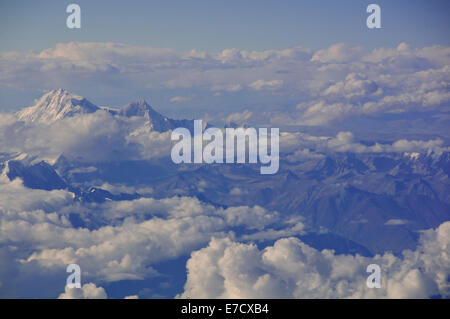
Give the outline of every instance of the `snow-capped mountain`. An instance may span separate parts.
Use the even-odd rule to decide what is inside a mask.
[[[61,119],[80,114],[94,113],[100,110],[107,112],[115,116],[122,117],[142,117],[144,120],[144,125],[137,130],[141,131],[150,131],[165,132],[181,126],[193,131],[193,120],[179,120],[171,119],[155,111],[145,100],[141,99],[130,103],[119,109],[110,107],[98,107],[83,97],[69,92],[63,89],[57,89],[49,92],[44,95],[37,101],[35,105],[25,108],[17,113],[18,118],[26,122],[39,122],[49,124]]]
[[[357,253],[381,253],[388,250],[398,253],[407,248],[414,249],[419,231],[433,228],[450,218],[449,176],[450,152],[438,155],[421,155],[414,160],[402,154],[385,153],[357,154],[335,153],[320,159],[310,159],[314,165],[284,162],[278,174],[269,178],[259,174],[258,168],[244,165],[205,165],[188,169],[174,165],[170,160],[98,162],[81,162],[61,156],[53,165],[43,162],[31,161],[23,157],[0,159],[0,168],[10,180],[21,177],[26,187],[45,190],[68,189],[75,194],[75,199],[86,202],[96,202],[128,200],[141,197],[138,192],[112,194],[99,186],[103,183],[129,186],[138,185],[152,188],[152,196],[159,198],[169,198],[180,195],[198,198],[202,202],[220,208],[256,205],[281,214],[285,220],[299,216],[310,231],[326,232],[327,236],[338,236],[358,245]],[[337,249],[333,242],[324,247],[317,241],[313,246]]]
[[[153,130],[159,132],[165,132],[169,130],[172,130],[178,127],[183,127],[187,128],[193,132],[193,120],[174,120],[162,115],[156,111],[144,100],[140,98],[140,100],[130,103],[120,109],[117,113],[121,116],[129,117],[136,116],[144,117],[146,120],[146,125],[145,125],[148,130]]]
[[[99,107],[93,104],[85,98],[69,92],[63,89],[56,89],[58,90],[53,90],[47,93],[40,98],[35,105],[26,108],[17,113],[19,119],[28,122],[38,121],[39,122],[50,123],[54,121],[79,114],[93,113],[100,109]]]
[[[342,245],[334,245],[337,236],[356,245],[348,251],[361,253],[382,253],[389,250],[397,254],[406,249],[414,249],[420,231],[438,226],[443,222],[450,220],[450,169],[450,152],[412,152],[348,153],[328,151],[319,156],[296,160],[290,159],[291,153],[280,153],[280,170],[276,175],[268,177],[259,174],[259,166],[245,165],[220,165],[178,166],[171,161],[168,153],[159,157],[147,157],[139,152],[160,144],[144,144],[154,136],[146,132],[165,132],[178,127],[193,128],[193,120],[173,120],[159,113],[143,100],[133,102],[121,108],[97,107],[83,98],[63,90],[55,90],[45,95],[33,106],[18,113],[22,120],[50,122],[82,113],[103,112],[111,115],[105,119],[117,122],[105,133],[101,132],[90,141],[85,141],[85,135],[71,148],[64,147],[58,160],[54,162],[47,160],[32,147],[28,156],[11,148],[11,154],[0,152],[0,178],[12,180],[21,179],[25,188],[45,190],[68,190],[74,194],[73,200],[85,203],[130,200],[147,196],[149,188],[154,198],[172,198],[178,196],[194,197],[203,203],[219,208],[260,206],[271,212],[277,212],[285,220],[300,218],[309,232],[328,236],[325,245],[322,237],[310,239],[313,247],[337,249]],[[82,227],[98,227],[97,221],[89,215]],[[115,156],[129,150],[138,155],[127,157]],[[102,152],[115,155],[96,158],[96,154]],[[228,123],[227,126],[238,127],[237,123]],[[120,144],[125,137],[129,143]],[[116,129],[122,133],[116,135]]]

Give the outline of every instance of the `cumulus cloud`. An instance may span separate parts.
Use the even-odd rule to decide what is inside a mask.
[[[246,124],[249,119],[253,116],[253,113],[252,112],[248,110],[244,110],[243,112],[236,112],[229,115],[225,120],[226,123],[230,124],[232,123],[240,125]]]
[[[297,110],[301,110],[301,113],[297,119],[293,119],[288,116],[290,115],[281,115],[281,120],[285,120],[289,123],[299,125],[315,126],[328,124],[329,122],[346,117],[354,111],[355,107],[351,104],[339,102],[337,103],[329,103],[325,101],[316,101],[310,102],[304,104],[300,104],[297,106]],[[281,121],[275,121],[275,123],[279,123]]]
[[[276,89],[282,86],[283,82],[282,80],[272,80],[268,81],[264,80],[257,80],[249,85],[250,88],[258,91],[261,90],[268,89],[266,90],[271,90]]]
[[[364,49],[360,47],[353,47],[347,44],[343,43],[339,43],[333,45],[326,49],[319,50],[312,55],[311,61],[315,62],[328,63],[340,63],[349,62],[355,60],[357,60],[362,57],[364,53]]]
[[[157,274],[151,265],[159,261],[174,258],[184,254],[206,242],[214,235],[218,236],[226,234],[228,228],[242,225],[249,229],[261,229],[277,220],[277,215],[271,215],[262,208],[232,207],[225,210],[215,210],[211,207],[205,207],[196,200],[185,198],[156,201],[151,199],[122,202],[96,207],[97,216],[103,210],[108,216],[110,226],[105,226],[95,230],[73,228],[54,217],[57,222],[47,220],[39,221],[37,212],[33,213],[10,214],[2,220],[2,231],[1,242],[27,244],[35,247],[35,251],[25,261],[29,263],[36,262],[44,268],[57,269],[71,263],[78,263],[82,269],[97,280],[112,281],[127,279],[142,279]],[[116,225],[116,220],[125,220]],[[148,215],[156,215],[148,220]]]
[[[142,279],[159,275],[154,267],[160,262],[184,256],[195,250],[187,266],[189,274],[183,296],[240,297],[425,297],[434,294],[448,295],[448,223],[422,234],[420,246],[415,251],[405,252],[401,258],[386,254],[369,259],[359,256],[337,255],[329,251],[317,251],[295,238],[280,238],[304,234],[305,228],[301,220],[285,220],[278,214],[257,206],[218,208],[190,197],[153,198],[153,189],[144,186],[116,185],[95,181],[101,187],[114,193],[137,192],[147,197],[117,202],[85,203],[77,201],[69,190],[46,191],[26,188],[20,178],[9,182],[4,169],[0,179],[0,287],[26,289],[26,279],[38,275],[46,276],[64,270],[67,263],[78,263],[90,283],[78,291],[66,291],[60,296],[86,298],[107,295],[98,284],[129,279]],[[341,43],[315,52],[302,48],[261,51],[227,50],[214,54],[194,50],[185,54],[166,49],[110,43],[68,43],[38,52],[0,52],[0,87],[11,89],[32,88],[77,87],[111,89],[169,89],[190,88],[231,96],[227,92],[260,95],[257,91],[270,91],[273,97],[281,96],[283,104],[292,104],[274,111],[272,102],[258,100],[258,112],[249,107],[244,111],[217,115],[220,119],[241,124],[256,116],[284,125],[323,125],[353,116],[370,116],[411,112],[449,112],[449,47],[434,47],[413,49],[407,45],[369,51]],[[11,114],[0,114],[0,147],[2,159],[54,160],[61,154],[84,161],[135,160],[155,158],[170,155],[170,132],[160,133],[151,130],[142,118],[119,118],[104,110],[47,123],[24,123]],[[357,133],[342,131],[333,136],[314,136],[299,132],[281,133],[280,148],[290,163],[320,159],[330,152],[379,153],[383,152],[404,153],[414,159],[424,153],[441,153],[450,150],[441,139],[401,139],[388,143],[366,144],[359,142]],[[387,279],[381,291],[365,289],[365,266],[372,262],[381,264]],[[273,245],[262,250],[244,241],[266,241],[277,240]],[[82,227],[73,227],[69,217],[74,214],[86,224]],[[230,190],[232,196],[245,196],[247,191],[237,187]],[[403,225],[407,220],[391,219],[386,222],[387,226]],[[189,97],[174,94],[171,102],[183,102]],[[201,191],[208,190],[208,182],[201,180],[198,186]],[[234,229],[246,230],[237,237]],[[74,169],[86,172],[96,167]],[[59,286],[55,297],[63,290]]]
[[[79,288],[69,288],[67,285],[65,288],[65,292],[59,295],[58,299],[106,299],[107,295],[103,287],[98,287],[92,283],[88,283]]]
[[[183,293],[178,297],[185,298],[426,298],[438,295],[447,299],[450,294],[448,279],[450,272],[450,262],[448,254],[450,246],[450,222],[446,222],[437,228],[426,231],[422,234],[420,244],[415,251],[404,251],[402,257],[396,257],[389,253],[377,255],[372,258],[349,255],[338,255],[329,250],[318,251],[294,237],[279,239],[274,244],[261,250],[255,245],[236,242],[227,238],[212,240],[206,248],[193,252],[187,263],[188,276]],[[381,289],[371,289],[366,286],[367,273],[366,269],[369,264],[378,264],[381,268]]]
[[[257,91],[269,90],[273,92],[273,100],[258,100],[258,108],[267,111],[266,118],[279,123],[295,125],[322,125],[354,116],[361,117],[373,115],[436,110],[448,112],[450,98],[448,84],[450,79],[448,47],[437,46],[420,48],[412,48],[404,42],[393,48],[377,48],[372,51],[342,43],[332,45],[328,48],[315,51],[299,47],[279,50],[247,51],[234,48],[215,53],[200,52],[195,50],[184,54],[169,49],[111,43],[83,43],[71,42],[58,44],[54,47],[38,52],[5,52],[0,54],[0,87],[10,89],[21,88],[48,89],[64,86],[74,91],[82,93],[95,86],[110,92],[133,89],[165,89],[174,90],[185,88],[207,92],[239,92],[250,95]],[[285,107],[273,114],[273,103],[282,103]],[[186,96],[175,93],[173,102],[185,100]],[[286,97],[290,102],[286,106]]]
[[[13,114],[0,114],[0,133],[3,137],[0,141],[0,148],[11,153],[25,153],[31,156],[38,156],[51,162],[63,154],[68,157],[75,157],[80,160],[96,162],[100,161],[146,159],[170,155],[170,132],[161,133],[149,130],[143,118],[134,117],[130,118],[118,117],[112,115],[108,112],[101,110],[91,114],[82,114],[66,118],[50,123],[41,123],[37,122],[25,123],[18,120]]]
[[[232,228],[246,229],[248,233],[259,233],[270,225],[285,224],[277,212],[270,212],[259,206],[250,207],[244,206],[224,208],[217,208],[190,197],[178,197],[158,199],[150,198],[141,198],[134,200],[98,203],[84,203],[74,200],[73,194],[65,190],[46,191],[29,189],[24,187],[20,178],[10,182],[3,174],[0,181],[0,254],[17,266],[4,268],[18,272],[15,278],[17,290],[25,289],[21,280],[31,272],[37,276],[64,271],[67,265],[73,263],[80,265],[84,279],[97,284],[101,282],[111,282],[128,279],[137,280],[159,275],[153,266],[159,262],[176,258],[203,246],[213,237],[233,236]],[[91,220],[95,220],[94,227],[75,228],[68,219],[71,214],[77,214],[80,219],[92,225]],[[0,273],[2,285],[8,286],[10,279],[6,270]],[[73,290],[65,292],[65,297],[72,296]]]
[[[280,147],[281,151],[287,154],[287,160],[291,161],[315,159],[320,159],[326,154],[336,152],[365,153],[395,153],[404,154],[414,158],[422,154],[440,154],[450,151],[450,147],[445,145],[443,140],[439,138],[431,140],[411,140],[401,139],[390,143],[380,143],[376,142],[371,145],[367,145],[355,140],[355,135],[351,132],[338,132],[335,137],[323,136],[314,136],[303,133],[282,132],[280,138]]]
[[[6,168],[0,176],[0,194],[1,192],[0,210],[15,212],[30,212],[35,211],[39,212],[40,218],[47,219],[53,218],[56,216],[51,214],[61,208],[73,202],[74,194],[64,190],[54,190],[48,191],[37,189],[30,189],[25,187],[21,179],[17,178],[10,182],[6,174]],[[2,218],[8,218],[8,215],[2,215]],[[59,220],[58,216],[55,220]]]
[[[374,96],[382,94],[382,91],[374,81],[368,80],[366,76],[354,73],[349,73],[343,81],[339,81],[332,84],[321,93],[328,98],[333,98],[338,101],[344,99],[351,102],[355,102],[362,101],[370,96]]]

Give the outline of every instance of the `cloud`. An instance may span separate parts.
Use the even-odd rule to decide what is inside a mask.
[[[111,204],[101,209],[116,217],[107,224],[114,225],[114,220],[120,216],[126,216],[123,223],[115,226],[105,226],[95,230],[66,228],[47,223],[35,225],[25,221],[5,221],[2,227],[3,241],[12,242],[28,243],[38,248],[26,260],[26,262],[38,262],[41,267],[53,269],[62,267],[70,263],[76,263],[95,279],[107,282],[128,279],[143,279],[157,274],[151,266],[159,261],[179,257],[207,242],[212,235],[219,236],[231,227],[242,225],[249,229],[261,229],[268,223],[275,222],[275,217],[270,215],[262,208],[231,207],[225,210],[214,211],[211,207],[203,207],[198,203],[187,198],[180,201],[167,199],[161,202],[153,200],[137,200],[138,202]],[[162,216],[155,216],[149,219],[143,218],[157,208]],[[163,212],[169,210],[169,215]]]
[[[0,121],[0,134],[4,137],[0,141],[0,148],[6,150],[10,153],[25,153],[31,156],[38,156],[51,162],[58,158],[61,154],[81,160],[93,162],[115,160],[147,159],[169,155],[171,146],[170,139],[170,132],[160,133],[151,130],[147,127],[144,119],[136,117],[132,118],[118,118],[102,110],[91,114],[83,114],[59,120],[49,124],[39,123],[26,123],[19,121],[13,116],[9,114],[0,114],[3,121]]]
[[[274,119],[283,124],[316,126],[335,122],[351,117],[369,117],[374,115],[437,111],[445,113],[449,111],[450,94],[448,88],[450,76],[449,47],[435,46],[414,49],[404,42],[393,48],[377,48],[370,51],[362,48],[340,43],[314,52],[309,49],[298,47],[287,49],[259,51],[247,51],[236,48],[226,49],[218,53],[210,53],[193,50],[187,53],[178,52],[169,49],[111,43],[61,43],[40,52],[5,52],[0,54],[0,88],[11,90],[21,90],[25,88],[34,90],[49,89],[63,86],[74,92],[95,94],[99,90],[116,96],[120,92],[148,90],[173,90],[174,101],[183,101],[185,97],[176,90],[188,88],[196,92],[240,92],[240,97],[251,97],[256,100],[251,110],[266,111],[265,120]],[[274,91],[271,99],[254,97],[255,91]],[[284,105],[273,112],[273,103]]]
[[[364,153],[398,153],[407,155],[414,159],[421,154],[429,154],[433,153],[438,155],[450,151],[450,147],[445,145],[443,140],[439,138],[431,140],[410,140],[402,139],[395,141],[390,144],[386,143],[381,144],[377,142],[370,146],[356,141],[353,132],[338,132],[335,137],[323,136],[314,136],[303,133],[282,132],[280,138],[280,148],[282,152],[287,154],[287,159],[291,161],[311,159],[320,159],[326,154],[337,152]]]
[[[338,255],[329,250],[318,251],[294,237],[279,239],[272,245],[260,250],[256,245],[241,243],[225,238],[212,240],[206,248],[193,252],[187,263],[188,277],[181,298],[427,298],[438,294],[445,298],[450,296],[450,288],[447,279],[450,274],[450,263],[448,252],[450,245],[450,222],[446,222],[436,229],[425,231],[421,237],[421,243],[415,251],[404,251],[402,257],[396,257],[389,253],[377,255],[372,258],[349,255]],[[366,280],[369,275],[366,271],[367,266],[373,263],[380,265],[382,287],[378,289],[371,289],[366,286]]]
[[[387,221],[386,220],[385,225],[393,226],[404,225],[408,223],[408,221],[407,220],[397,219],[391,219]]]
[[[353,47],[347,44],[343,43],[339,43],[333,45],[326,49],[319,50],[312,55],[311,61],[315,62],[328,63],[343,63],[352,61],[360,59],[364,53],[364,49],[360,47]]]
[[[306,230],[301,220],[287,220],[277,213],[257,206],[218,208],[190,197],[153,198],[153,189],[144,186],[116,185],[95,181],[101,187],[115,193],[138,192],[146,197],[128,201],[96,203],[78,202],[69,190],[46,191],[26,188],[20,179],[8,181],[5,169],[0,177],[0,286],[23,296],[29,278],[62,278],[57,289],[44,287],[56,297],[61,293],[65,267],[69,263],[78,262],[89,283],[76,293],[78,297],[100,296],[104,291],[98,284],[123,280],[138,280],[160,275],[155,268],[160,262],[180,258],[195,250],[187,266],[189,274],[183,296],[328,297],[421,297],[439,293],[448,296],[448,233],[448,223],[421,234],[421,244],[416,251],[407,252],[400,258],[387,254],[369,259],[358,256],[337,255],[329,251],[317,251],[295,238],[283,238],[303,234]],[[437,118],[449,111],[449,47],[434,47],[413,49],[407,45],[370,51],[342,44],[314,52],[303,48],[261,51],[225,50],[216,54],[194,51],[185,54],[166,49],[110,43],[68,43],[38,52],[0,52],[0,89],[77,87],[102,91],[190,88],[212,92],[237,92],[244,97],[267,89],[276,100],[256,99],[242,112],[227,110],[216,117],[241,124],[248,120],[272,120],[283,125],[323,125],[353,117],[365,117],[406,113],[437,112]],[[54,160],[61,154],[83,161],[102,162],[159,158],[170,154],[170,132],[160,133],[150,130],[143,119],[114,117],[106,111],[66,118],[47,125],[20,122],[13,114],[0,114],[0,145],[2,162],[16,158],[28,161]],[[450,151],[441,138],[401,138],[390,143],[365,144],[359,141],[359,134],[343,130],[332,136],[314,136],[299,132],[281,132],[280,148],[290,163],[321,159],[331,152],[377,153],[386,152],[405,154],[413,160],[424,154]],[[365,265],[370,262],[380,263],[388,277],[387,285],[379,292],[365,289]],[[246,242],[276,240],[272,246],[262,249]],[[84,227],[74,227],[69,218],[74,215],[84,222]],[[236,187],[229,192],[234,196],[246,196],[246,190]],[[176,91],[173,102],[180,102],[189,98]],[[385,225],[403,225],[407,220],[391,219]],[[201,180],[198,189],[208,191],[208,181]],[[237,236],[234,229],[245,230],[244,234]],[[76,292],[66,291],[62,295],[69,297]]]
[[[0,176],[0,194],[1,192],[0,210],[6,211],[10,211],[10,215],[5,215],[1,216],[3,219],[9,216],[16,216],[11,212],[36,212],[37,216],[33,216],[39,220],[47,220],[55,217],[54,222],[60,218],[50,214],[73,202],[74,194],[64,190],[54,190],[48,191],[36,189],[30,189],[25,187],[21,179],[17,178],[10,182],[5,171]],[[60,220],[64,223],[66,221]]]
[[[292,154],[289,154],[286,158],[289,162],[305,161],[313,159],[321,159],[325,157],[325,155],[318,153],[313,152],[308,149],[302,149],[296,151]]]
[[[92,283],[88,283],[79,288],[69,288],[67,285],[65,288],[65,292],[59,295],[58,299],[107,299],[107,295],[103,287],[98,287]]]
[[[425,154],[433,152],[437,154],[442,154],[442,153],[450,150],[450,148],[444,146],[443,140],[439,139],[424,141],[413,140],[411,141],[404,139],[398,140],[390,144],[382,144],[376,143],[372,146],[368,146],[354,141],[354,135],[350,132],[339,132],[336,137],[328,140],[326,144],[329,151],[345,152],[366,153],[377,153],[386,152],[397,153],[412,152],[425,153]]]
[[[221,91],[233,92],[237,92],[243,90],[243,86],[242,88],[241,84],[227,84],[225,85],[216,85],[211,88],[212,91]],[[216,92],[218,93],[220,92]]]
[[[171,103],[181,103],[188,102],[193,100],[195,96],[176,96],[169,99],[170,104]]]
[[[107,201],[103,203],[84,203],[75,200],[73,194],[65,190],[45,191],[25,188],[20,179],[10,181],[2,174],[0,182],[0,255],[8,259],[2,261],[5,270],[0,273],[0,283],[5,286],[12,285],[9,271],[15,271],[14,284],[20,297],[26,289],[27,276],[43,277],[47,274],[61,274],[62,281],[66,265],[73,263],[80,265],[83,279],[92,283],[111,282],[122,280],[138,280],[160,275],[153,267],[161,261],[175,259],[203,246],[213,237],[233,236],[231,230],[235,228],[246,229],[249,234],[259,232],[271,225],[285,225],[278,213],[268,211],[258,206],[251,207],[243,206],[224,208],[216,208],[191,197],[178,197],[157,199],[151,198],[143,198],[125,201]],[[74,228],[69,220],[69,216],[75,214],[89,227]],[[55,275],[53,280],[61,277]]]
[[[383,93],[382,91],[374,81],[368,80],[366,76],[354,73],[351,73],[346,76],[345,80],[337,82],[332,84],[322,92],[322,95],[332,98],[337,101],[344,99],[351,102],[356,102],[363,101],[371,96],[379,95]]]
[[[343,103],[328,103],[325,101],[320,101],[314,104],[310,103],[304,104],[299,104],[297,107],[298,110],[302,110],[301,115],[296,119],[289,118],[286,114],[286,118],[289,123],[293,125],[304,125],[311,126],[324,125],[335,120],[347,117],[349,114],[353,113],[355,108],[351,104]]]
[[[245,192],[238,187],[235,187],[231,189],[230,194],[231,195],[235,196],[239,196],[243,194]]]
[[[253,113],[252,112],[248,110],[244,110],[243,112],[236,112],[229,115],[225,120],[226,123],[231,124],[229,123],[234,123],[240,125],[246,124],[249,119],[253,116]]]
[[[283,83],[283,81],[281,80],[273,80],[269,81],[261,80],[261,79],[249,84],[249,87],[254,90],[260,91],[261,90],[273,90],[281,87]]]

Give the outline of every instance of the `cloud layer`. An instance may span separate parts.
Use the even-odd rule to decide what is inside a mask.
[[[213,237],[233,236],[233,228],[242,228],[251,233],[257,233],[273,224],[285,225],[276,212],[270,212],[258,206],[246,207],[217,208],[190,197],[177,197],[161,199],[143,198],[128,201],[96,203],[84,203],[75,201],[73,194],[66,190],[43,191],[25,188],[20,179],[10,180],[3,174],[0,178],[0,252],[2,256],[0,278],[0,287],[5,287],[0,296],[11,296],[14,292],[7,287],[14,287],[18,296],[23,296],[29,284],[29,276],[45,277],[52,276],[53,280],[60,279],[60,288],[65,286],[64,273],[66,265],[73,263],[79,264],[82,270],[83,281],[98,283],[125,280],[139,280],[159,275],[153,266],[159,262],[177,258],[205,245]],[[66,292],[62,297],[82,297],[89,298],[93,294],[99,296],[103,293],[94,287],[86,286],[82,295],[72,296],[72,290]],[[90,227],[75,228],[69,220],[74,213]],[[53,285],[43,289],[42,295],[47,288],[51,294]],[[301,224],[296,220],[287,226]]]
[[[273,245],[261,250],[254,245],[241,243],[228,239],[212,239],[208,246],[193,253],[187,264],[188,276],[184,292],[178,297],[187,298],[426,298],[439,295],[445,298],[450,297],[450,286],[448,280],[450,272],[450,222],[446,222],[436,229],[426,231],[422,234],[420,244],[415,251],[404,251],[403,256],[399,258],[387,253],[370,258],[350,255],[336,255],[333,251],[327,250],[318,251],[294,237],[279,239]],[[371,289],[366,286],[367,273],[366,269],[369,264],[378,264],[381,268],[381,289]]]
[[[419,48],[412,48],[404,42],[396,48],[379,48],[371,51],[341,43],[316,51],[299,47],[282,50],[246,51],[233,48],[215,54],[193,50],[185,54],[168,49],[112,43],[71,43],[59,43],[55,47],[38,52],[8,52],[0,54],[0,89],[51,89],[62,86],[82,93],[94,85],[103,91],[122,90],[190,90],[188,96],[176,94],[170,101],[181,103],[193,100],[192,92],[199,92],[204,96],[229,96],[238,92],[245,95],[264,94],[257,100],[258,110],[268,112],[264,118],[278,125],[321,125],[354,116],[361,117],[410,112],[423,112],[436,111],[448,113],[450,98],[449,88],[450,76],[449,48],[439,46]],[[273,103],[285,105],[273,111]]]
[[[192,254],[187,264],[188,277],[182,297],[246,297],[341,298],[368,297],[419,298],[437,295],[448,297],[450,222],[422,233],[419,246],[413,251],[405,251],[400,258],[388,253],[370,258],[316,250],[297,238],[307,231],[302,218],[289,218],[255,205],[222,208],[188,197],[153,198],[150,186],[116,185],[95,181],[112,192],[140,193],[143,198],[95,203],[78,201],[70,190],[40,190],[26,188],[20,178],[10,181],[7,177],[7,160],[14,159],[29,161],[47,160],[53,163],[61,154],[81,162],[99,162],[160,159],[170,154],[170,132],[160,133],[150,130],[143,118],[114,116],[104,110],[47,123],[24,123],[13,114],[0,114],[0,262],[0,296],[24,296],[31,288],[46,291],[46,296],[65,298],[106,298],[106,292],[101,286],[123,280],[142,280],[159,275],[156,264]],[[193,104],[205,96],[215,99],[228,98],[231,104],[251,96],[258,102],[243,109],[219,112],[212,107],[213,119],[244,125],[254,119],[268,125],[294,125],[319,126],[354,117],[392,116],[409,113],[420,114],[431,113],[445,120],[449,113],[450,48],[444,47],[412,48],[402,42],[398,47],[371,50],[340,44],[316,51],[298,47],[284,50],[248,51],[229,49],[214,54],[195,51],[181,53],[166,49],[110,43],[66,43],[38,52],[9,52],[0,54],[0,88],[6,90],[68,88],[110,90],[170,90],[168,102]],[[416,158],[423,154],[441,154],[450,150],[442,138],[409,138],[397,138],[387,142],[363,143],[356,133],[341,129],[331,136],[283,131],[280,140],[281,157],[295,166],[298,162],[321,159],[333,152],[368,153],[397,153]],[[79,263],[87,283],[80,290],[64,290],[66,264]],[[382,289],[367,289],[365,267],[372,263],[380,264],[383,272]],[[390,228],[408,224],[406,219],[390,219],[384,224]],[[233,187],[229,196],[246,196],[249,190]],[[250,241],[265,242],[276,241],[265,248],[259,248]],[[200,179],[197,190],[204,192],[209,186]],[[97,167],[80,167],[72,172],[88,171]],[[74,215],[81,225],[75,225]]]

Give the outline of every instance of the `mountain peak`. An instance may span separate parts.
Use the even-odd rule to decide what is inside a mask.
[[[134,116],[150,116],[155,114],[153,113],[157,113],[159,115],[144,99],[141,99],[134,101],[121,108],[120,112],[119,113],[120,115],[129,117]]]
[[[18,118],[26,122],[35,122],[52,123],[58,120],[80,114],[94,113],[99,110],[104,110],[115,116],[132,117],[142,117],[145,121],[144,125],[146,129],[161,132],[165,132],[180,127],[185,127],[193,131],[193,120],[177,120],[171,119],[161,114],[155,110],[142,98],[130,103],[118,110],[106,107],[99,107],[93,104],[83,97],[69,92],[61,88],[50,91],[45,94],[32,106],[25,108],[17,113]]]
[[[67,90],[61,88],[59,89],[51,90],[42,96],[34,105],[21,110],[18,114],[19,119],[28,122],[38,121],[39,122],[50,123],[60,119],[80,114],[91,113],[96,112],[99,108],[83,97],[68,92]]]
[[[48,94],[53,95],[70,94],[68,91],[63,88],[57,88],[59,89],[50,90],[48,93]]]
[[[161,114],[155,110],[143,99],[140,99],[135,101],[128,104],[120,109],[119,114],[121,116],[131,117],[136,116],[143,117],[146,121],[145,125],[145,129],[150,131],[151,130],[159,132],[165,132],[169,130],[172,130],[178,127],[184,127],[188,129],[193,133],[194,121],[192,120],[179,120],[171,119]]]

